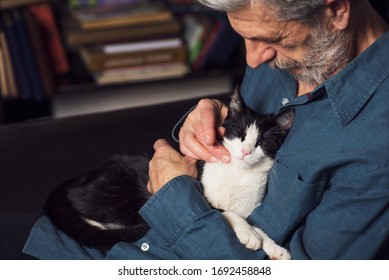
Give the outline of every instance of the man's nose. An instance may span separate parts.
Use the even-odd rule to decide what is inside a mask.
[[[261,64],[270,60],[276,56],[276,50],[272,47],[265,43],[261,42],[253,41],[249,40],[245,40],[246,52],[246,61],[248,65],[252,68],[256,68],[260,66]]]

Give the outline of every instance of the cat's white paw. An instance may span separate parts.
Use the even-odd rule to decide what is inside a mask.
[[[262,238],[256,231],[253,227],[249,226],[245,227],[240,227],[235,229],[235,232],[240,242],[244,245],[249,249],[256,250],[260,249],[262,246]]]
[[[266,251],[266,252],[270,259],[275,260],[290,260],[291,258],[290,253],[284,248],[275,244],[271,249]]]
[[[290,254],[288,250],[282,247],[277,244],[270,238],[260,229],[254,227],[254,229],[257,233],[259,235],[263,238],[262,247],[262,248],[271,260],[290,260],[291,258]]]

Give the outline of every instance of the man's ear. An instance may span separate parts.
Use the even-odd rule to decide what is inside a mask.
[[[328,10],[330,17],[332,26],[337,30],[340,31],[346,29],[349,23],[350,19],[350,17],[351,5],[349,0],[327,0]]]

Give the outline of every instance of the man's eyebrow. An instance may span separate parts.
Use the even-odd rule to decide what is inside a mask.
[[[284,37],[272,37],[274,38],[270,37],[258,36],[254,36],[252,37],[246,37],[247,40],[261,41],[267,43],[276,43],[280,42],[283,38]]]

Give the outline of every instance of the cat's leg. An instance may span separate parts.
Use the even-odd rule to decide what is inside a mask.
[[[262,245],[262,238],[259,232],[253,227],[244,219],[234,212],[226,211],[222,213],[226,219],[231,226],[240,242],[244,245],[249,249],[256,250],[260,249]]]
[[[243,218],[233,212],[227,211],[222,213],[226,219],[229,223],[236,234],[240,242],[244,245],[249,249],[256,250],[262,248],[269,257],[270,259],[277,260],[289,260],[290,256],[289,252],[284,248],[275,243],[267,234],[258,228],[252,226]]]
[[[267,234],[260,229],[255,227],[252,228],[262,237],[262,248],[266,253],[269,257],[270,259],[277,260],[290,260],[291,257],[288,251],[284,248],[275,243]]]

